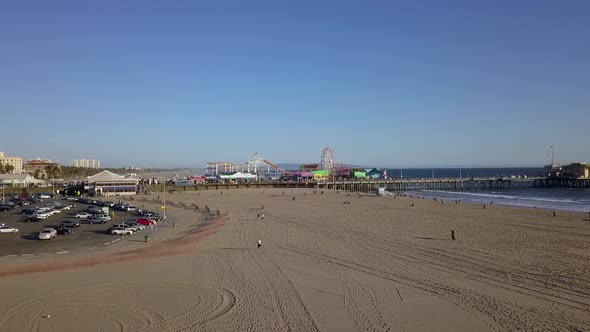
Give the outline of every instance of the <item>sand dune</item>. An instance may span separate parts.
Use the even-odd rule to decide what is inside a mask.
[[[76,254],[26,263],[4,260],[0,272],[20,271],[19,275],[6,276],[0,279],[0,331],[387,331],[590,331],[590,223],[582,214],[562,213],[556,218],[546,211],[495,206],[484,209],[476,205],[448,204],[411,198],[384,198],[338,193],[315,193],[311,190],[240,190],[171,194],[170,222],[175,219],[179,225],[159,241],[135,246],[131,253],[117,253],[125,247],[112,247],[89,256]],[[215,222],[197,229],[191,204],[221,210],[222,214]],[[40,272],[31,266],[53,266],[53,271]],[[450,241],[450,231],[455,230],[457,241]],[[264,212],[264,221],[256,217]],[[260,238],[262,247],[255,246]]]

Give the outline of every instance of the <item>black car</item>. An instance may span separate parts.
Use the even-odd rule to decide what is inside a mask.
[[[80,227],[80,223],[79,222],[71,221],[65,221],[60,224],[60,227],[71,228]]]
[[[33,208],[24,208],[26,209],[22,209],[21,213],[24,215],[32,215],[37,212],[37,209]]]
[[[14,207],[7,205],[0,205],[0,212],[11,210]]]
[[[31,216],[27,218],[23,221],[28,223],[33,222],[42,222],[44,219],[34,216]]]
[[[65,227],[57,227],[56,230],[58,235],[65,235],[73,233],[73,230],[71,228]]]

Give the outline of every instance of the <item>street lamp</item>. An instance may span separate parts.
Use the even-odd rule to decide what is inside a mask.
[[[166,179],[164,179],[164,187],[163,204],[163,211],[164,209],[163,216],[164,221],[166,218]]]

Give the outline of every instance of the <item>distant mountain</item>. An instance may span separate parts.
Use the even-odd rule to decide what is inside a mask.
[[[280,163],[276,165],[284,170],[291,171],[295,171],[299,170],[300,164],[288,163]]]

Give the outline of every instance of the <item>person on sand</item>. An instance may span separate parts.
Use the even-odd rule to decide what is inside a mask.
[[[261,214],[261,220],[264,220],[265,215],[263,214],[265,213]]]
[[[260,248],[261,246],[261,240],[260,238],[257,242],[257,247]]]
[[[451,235],[452,241],[455,241],[456,240],[455,235],[455,234],[454,230],[451,230]]]

